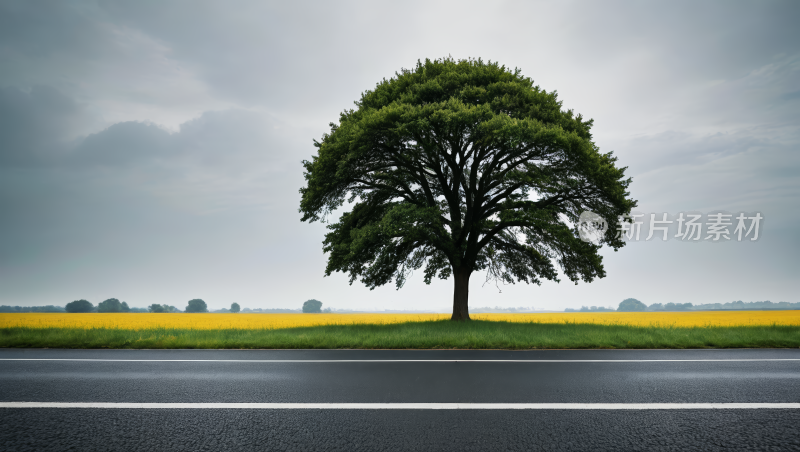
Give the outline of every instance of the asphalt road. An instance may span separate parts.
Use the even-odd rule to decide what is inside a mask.
[[[686,409],[677,404],[668,409],[595,409],[592,404],[660,404],[800,403],[800,350],[550,351],[255,351],[177,350],[155,351],[113,350],[0,350],[0,450],[459,450],[800,450],[800,408]],[[289,409],[215,408],[215,403],[409,404],[460,404],[471,409],[293,408]],[[74,402],[119,403],[199,403],[196,408],[72,408]],[[582,404],[580,409],[480,409],[490,403],[517,404]],[[60,408],[15,408],[14,402],[60,402]]]

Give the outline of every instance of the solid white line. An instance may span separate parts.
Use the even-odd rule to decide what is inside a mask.
[[[496,360],[488,359],[421,359],[334,359],[330,360],[296,359],[250,360],[227,359],[223,360],[207,359],[102,359],[80,358],[0,358],[0,361],[65,361],[88,362],[210,362],[233,363],[419,363],[423,362],[440,363],[523,363],[635,363],[666,362],[799,362],[800,358],[793,359],[789,358],[779,359],[766,358],[762,359],[629,359],[605,360],[600,359],[566,360],[545,360],[503,359]]]
[[[654,410],[755,409],[800,409],[800,403],[104,403],[82,402],[0,402],[0,408],[77,408],[100,409],[318,409],[322,410],[339,409],[450,410],[466,409],[475,410]]]

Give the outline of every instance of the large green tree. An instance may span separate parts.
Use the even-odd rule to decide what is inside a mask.
[[[401,71],[362,95],[355,110],[346,110],[316,145],[318,152],[310,161],[304,161],[306,185],[300,189],[302,221],[323,221],[336,209],[345,205],[351,209],[330,225],[322,247],[329,254],[326,276],[337,270],[349,274],[351,283],[358,278],[371,289],[394,280],[399,289],[412,271],[423,267],[426,284],[434,277],[454,279],[452,320],[468,320],[468,282],[472,273],[485,270],[488,278],[511,284],[517,281],[539,284],[542,279],[558,280],[557,265],[572,282],[606,276],[598,250],[605,244],[617,249],[625,244],[611,227],[594,242],[581,241],[577,225],[582,211],[593,211],[611,224],[637,204],[626,191],[630,182],[611,153],[601,153],[589,134],[593,122],[562,108],[555,92],[545,92],[518,71],[480,60],[447,60],[418,62],[415,68]]]

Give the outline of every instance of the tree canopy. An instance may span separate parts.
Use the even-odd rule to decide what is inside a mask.
[[[633,312],[644,311],[648,308],[645,304],[638,300],[633,298],[629,298],[622,301],[619,305],[617,311],[626,312]]]
[[[82,313],[91,312],[94,307],[91,302],[84,299],[79,299],[66,304],[65,308],[66,312],[71,313]]]
[[[232,303],[230,310],[231,313],[236,313],[240,312],[240,306],[239,304],[234,302],[235,303]]]
[[[302,313],[321,313],[322,302],[314,299],[305,301],[302,307]]]
[[[190,313],[195,313],[208,312],[207,304],[204,300],[200,299],[193,299],[188,302],[187,308],[186,306],[185,312]]]
[[[574,283],[606,276],[598,250],[604,244],[617,249],[625,243],[610,229],[595,243],[580,240],[577,224],[582,211],[593,211],[612,225],[636,205],[627,192],[629,182],[612,153],[601,153],[591,138],[592,121],[563,108],[555,92],[545,92],[517,70],[482,60],[445,60],[418,62],[414,69],[404,69],[361,96],[356,109],[345,110],[320,141],[314,141],[318,151],[310,161],[304,161],[306,185],[300,189],[302,221],[325,221],[330,214],[346,204],[351,209],[330,225],[322,246],[329,255],[325,275],[340,271],[372,288],[394,281],[399,289],[412,271],[423,268],[424,280],[454,277],[453,320],[468,319],[468,286],[471,273],[485,270],[487,277],[504,283],[522,282],[540,284],[542,279],[558,280],[557,266]]]
[[[123,305],[118,299],[114,298],[110,298],[98,304],[97,310],[102,313],[104,312],[108,313],[121,312],[123,311]]]

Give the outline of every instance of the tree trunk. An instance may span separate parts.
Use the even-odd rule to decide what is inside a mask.
[[[454,269],[453,273],[454,277],[453,311],[451,319],[459,321],[470,320],[468,305],[469,285],[470,271],[463,269]]]

